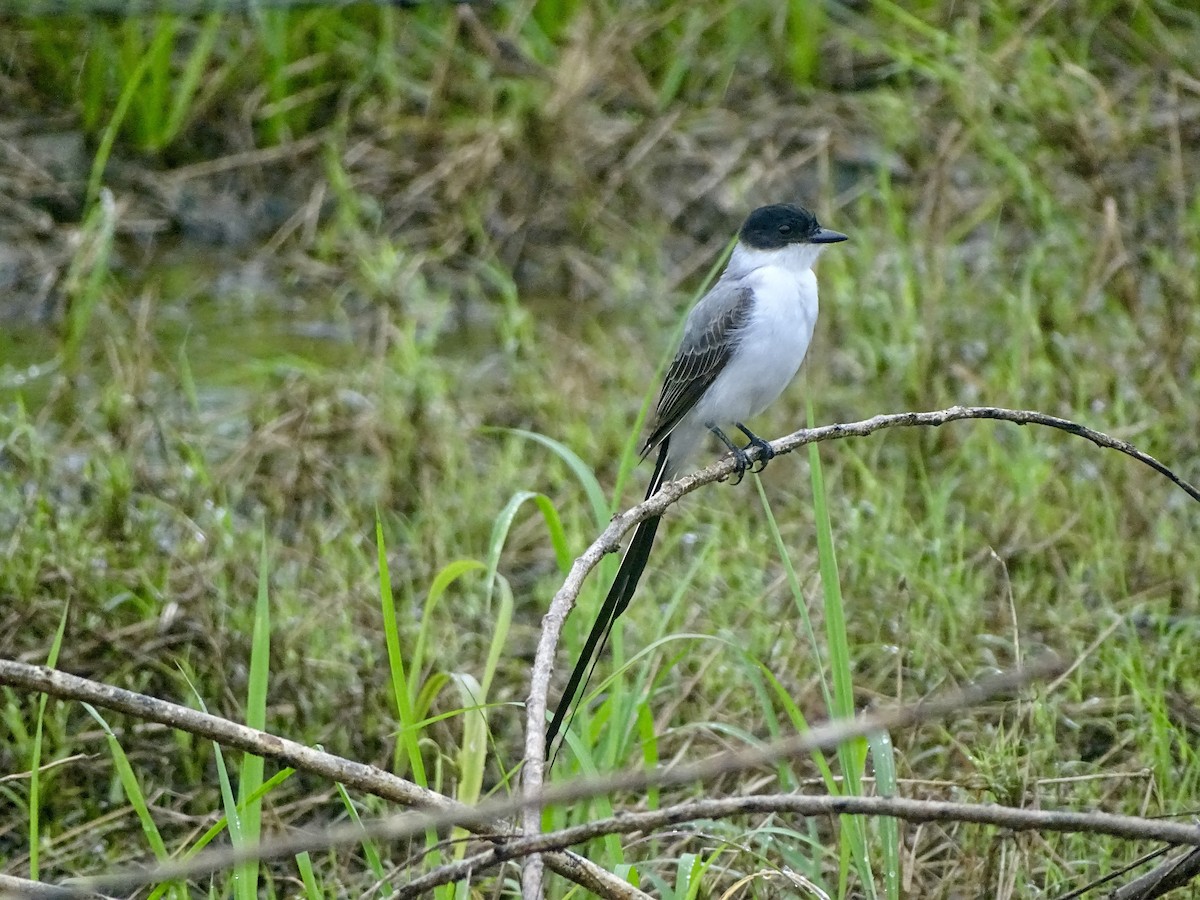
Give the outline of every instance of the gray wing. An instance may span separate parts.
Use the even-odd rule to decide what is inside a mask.
[[[667,373],[658,402],[654,423],[642,451],[643,456],[663,441],[693,407],[727,364],[737,345],[738,332],[748,323],[754,294],[750,287],[734,282],[719,282],[690,312],[679,349]]]

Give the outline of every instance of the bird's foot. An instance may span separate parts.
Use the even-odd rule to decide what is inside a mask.
[[[744,450],[735,446],[731,448],[731,454],[734,460],[734,469],[733,474],[737,476],[730,484],[737,485],[743,480],[745,474],[748,470],[752,472],[756,471],[753,467],[753,462]]]
[[[743,479],[745,472],[749,469],[753,472],[751,459],[743,449],[739,447],[716,425],[712,423],[706,423],[709,429],[728,449],[734,460],[734,469],[732,474],[736,474],[736,479],[731,482],[735,485],[739,484]],[[718,480],[725,481],[728,476],[723,476]]]
[[[767,441],[752,432],[740,423],[735,423],[737,427],[747,438],[749,442],[746,449],[752,448],[756,450],[754,465],[750,470],[754,474],[762,471],[770,460],[774,458],[776,452]]]

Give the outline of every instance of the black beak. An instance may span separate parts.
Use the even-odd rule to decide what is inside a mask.
[[[838,232],[823,228],[819,228],[809,239],[809,243],[823,244],[834,243],[844,241],[848,239],[847,235]]]

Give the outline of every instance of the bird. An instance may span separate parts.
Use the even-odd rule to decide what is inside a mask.
[[[748,429],[744,422],[764,411],[793,380],[809,347],[818,313],[818,288],[813,266],[827,245],[847,240],[847,235],[822,227],[813,213],[795,204],[772,204],[753,209],[742,224],[730,259],[720,278],[690,311],[677,352],[663,381],[650,431],[640,451],[643,460],[657,449],[658,454],[645,499],[657,493],[664,483],[684,473],[710,433],[722,442],[734,458],[737,485],[747,470],[759,472],[775,454],[769,443]],[[660,519],[658,515],[639,522],[546,731],[545,745],[547,760],[582,682],[585,686],[617,618],[628,608],[648,560]],[[724,431],[733,425],[749,442],[740,448]]]

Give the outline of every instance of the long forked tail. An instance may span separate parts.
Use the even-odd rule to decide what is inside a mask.
[[[625,553],[616,577],[605,599],[567,683],[546,734],[545,747],[547,759],[551,758],[554,741],[571,710],[574,699],[586,690],[597,661],[605,646],[614,622],[627,608],[635,592],[650,555],[660,518],[655,516],[639,523]],[[647,500],[658,491],[664,480],[668,455],[668,439],[661,443],[654,471],[646,495]]]

